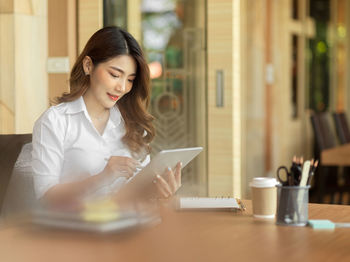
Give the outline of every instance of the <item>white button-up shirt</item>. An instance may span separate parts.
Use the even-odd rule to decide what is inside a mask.
[[[110,116],[102,136],[95,128],[88,113],[83,97],[81,97],[75,101],[63,103],[51,107],[36,121],[33,131],[33,142],[32,161],[33,177],[35,193],[37,198],[41,198],[49,188],[60,183],[67,183],[81,180],[89,176],[99,174],[105,167],[110,156],[124,156],[131,157],[131,153],[129,149],[122,141],[125,131],[124,121],[120,112],[116,106],[110,109]],[[107,181],[103,184],[101,184],[97,194],[106,194],[117,191],[126,182],[126,178],[119,178],[113,181]],[[145,166],[150,160],[149,154],[141,165]]]

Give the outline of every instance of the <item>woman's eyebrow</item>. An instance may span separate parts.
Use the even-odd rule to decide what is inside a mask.
[[[112,69],[117,71],[123,74],[125,74],[125,71],[120,68],[114,66],[110,66],[111,69],[112,67]],[[128,76],[136,76],[136,73],[133,73]]]

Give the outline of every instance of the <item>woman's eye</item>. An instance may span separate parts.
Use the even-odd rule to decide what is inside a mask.
[[[129,83],[133,83],[134,79],[128,79]]]
[[[109,74],[114,78],[119,78],[119,75],[116,75],[112,73]]]

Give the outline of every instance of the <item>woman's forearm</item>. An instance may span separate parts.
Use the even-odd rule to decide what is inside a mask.
[[[90,176],[80,181],[67,183],[58,184],[50,188],[43,196],[40,200],[46,204],[50,206],[58,206],[74,204],[80,202],[83,197],[93,192],[94,192],[100,188],[104,178],[102,172],[96,175]]]

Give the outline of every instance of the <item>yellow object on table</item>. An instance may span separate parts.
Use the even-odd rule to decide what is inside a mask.
[[[82,212],[82,217],[85,221],[90,222],[106,222],[118,219],[120,216],[119,208],[118,206],[112,199],[108,198],[103,198],[105,199],[100,199],[86,202],[84,205],[84,209]]]

